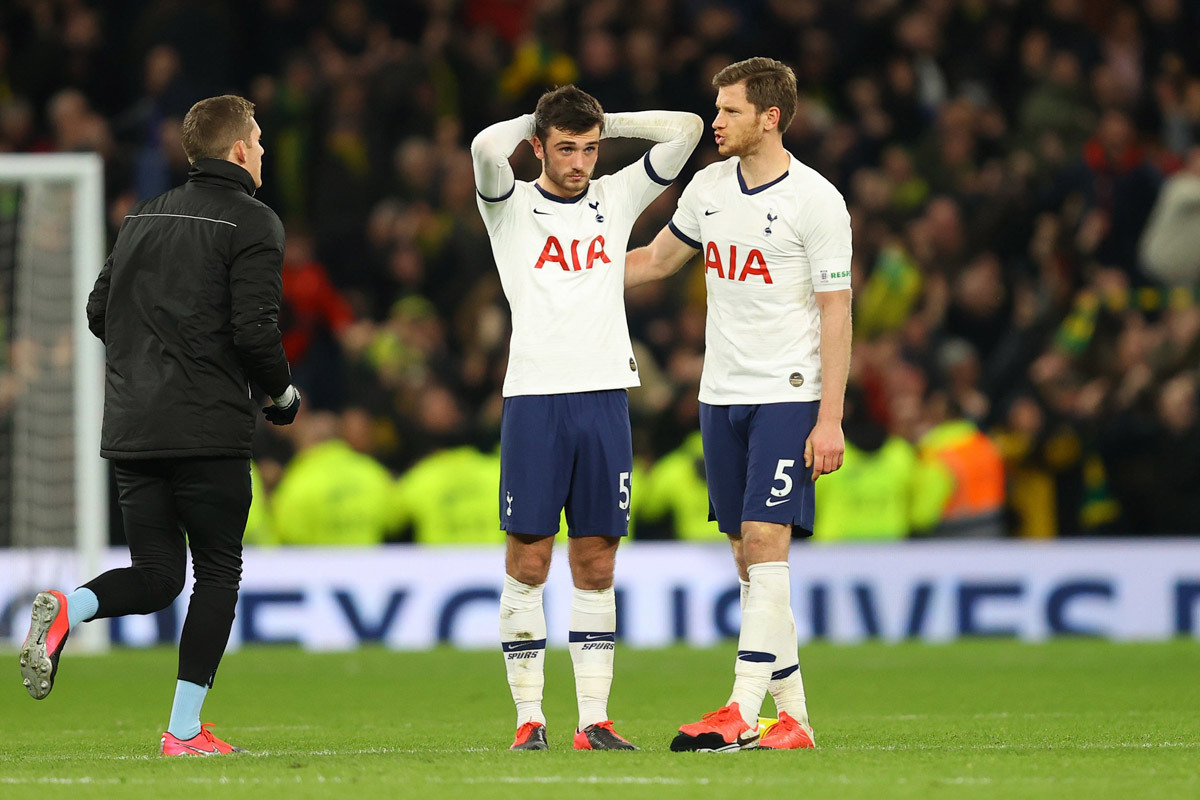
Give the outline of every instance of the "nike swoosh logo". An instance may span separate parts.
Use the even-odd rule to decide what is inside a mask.
[[[706,210],[705,212],[705,216],[709,216],[713,214],[718,213],[720,212],[720,208],[716,210]]]
[[[593,640],[606,639],[610,638],[612,634],[603,633],[599,634],[588,634],[584,637],[588,640]]]
[[[206,750],[185,744],[184,747],[198,754],[205,755],[211,755],[215,754],[219,755],[220,751],[215,746],[210,750]]]
[[[547,212],[536,209],[533,209],[533,213],[537,215],[551,215],[551,212]]]
[[[756,727],[755,729],[750,729],[754,732],[750,735],[745,737],[741,735],[738,736],[736,741],[739,747],[746,747],[756,742],[759,738]]]
[[[790,501],[791,498],[788,498],[775,500],[768,498],[765,502],[766,507],[773,507]]]

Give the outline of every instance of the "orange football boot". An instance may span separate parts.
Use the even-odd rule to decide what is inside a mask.
[[[671,751],[729,752],[756,747],[758,737],[757,726],[750,726],[742,717],[738,703],[734,702],[729,705],[703,715],[701,721],[681,726],[680,731],[671,744]]]
[[[758,744],[759,749],[783,750],[788,749],[810,749],[815,748],[815,743],[812,728],[799,722],[785,712],[780,712],[778,722],[771,726],[761,738]]]
[[[515,739],[509,750],[548,750],[545,725],[536,721],[529,721],[520,726],[516,733]]]
[[[69,625],[66,596],[57,590],[37,593],[33,602],[30,630],[20,652],[20,666],[24,685],[35,700],[44,699],[52,691],[60,657],[69,635]]]
[[[606,720],[586,727],[582,730],[577,730],[574,736],[573,745],[575,750],[636,750],[640,749],[615,732],[612,721]]]
[[[213,727],[213,723],[203,723],[199,734],[187,740],[181,740],[168,732],[163,732],[161,740],[161,753],[165,756],[207,756],[246,752],[244,749],[231,745],[212,734],[209,728]]]

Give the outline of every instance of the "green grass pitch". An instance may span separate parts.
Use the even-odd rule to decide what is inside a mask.
[[[614,798],[774,797],[883,798],[1200,798],[1200,642],[1136,645],[1074,640],[1035,645],[1004,641],[979,641],[945,645],[805,646],[802,661],[819,750],[806,752],[671,753],[667,747],[676,727],[723,703],[730,687],[734,647],[645,651],[619,649],[611,710],[622,732],[645,749],[638,753],[573,752],[569,746],[576,713],[569,657],[562,649],[548,653],[546,703],[552,752],[509,753],[514,719],[499,653],[448,650],[409,654],[372,648],[345,654],[317,654],[282,648],[247,649],[227,656],[204,711],[220,736],[251,750],[252,754],[208,759],[163,759],[155,754],[174,690],[174,651],[119,651],[103,657],[65,656],[54,693],[44,702],[31,701],[22,688],[12,651],[0,697],[0,798],[39,795],[136,798],[195,797],[321,797],[500,798],[527,797]]]

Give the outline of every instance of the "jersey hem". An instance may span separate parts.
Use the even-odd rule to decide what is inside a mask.
[[[818,402],[820,398],[819,388],[814,396],[809,396],[769,397],[765,399],[761,396],[748,396],[715,398],[710,394],[702,391],[698,396],[698,400],[702,403],[713,406],[752,405],[764,405],[788,403],[797,403]]]
[[[576,394],[601,391],[624,390],[640,386],[640,381],[634,383],[615,385],[601,385],[578,388],[566,389],[536,386],[529,388],[514,389],[502,388],[502,397],[507,398],[511,397],[528,396]]]

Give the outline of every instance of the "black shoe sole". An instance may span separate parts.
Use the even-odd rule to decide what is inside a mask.
[[[671,743],[670,750],[676,752],[735,752],[744,748],[736,742],[732,743],[726,742],[718,733],[707,733],[694,736],[678,733]]]

